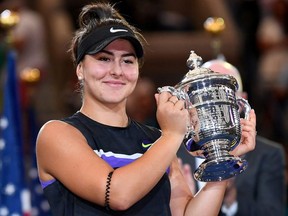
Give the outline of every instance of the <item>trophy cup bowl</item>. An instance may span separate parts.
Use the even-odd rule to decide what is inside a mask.
[[[169,86],[158,88],[158,92],[167,91],[181,99],[185,100],[186,107],[190,114],[190,123],[184,142],[186,149],[193,155],[199,155],[199,151],[206,160],[195,170],[194,178],[199,181],[207,182],[212,181],[221,181],[235,176],[244,171],[248,165],[247,161],[239,157],[234,156],[229,153],[232,150],[240,143],[241,137],[240,113],[244,112],[245,118],[247,118],[251,108],[247,100],[236,96],[236,91],[238,87],[237,81],[233,76],[221,74],[206,68],[199,67],[203,59],[192,51],[187,61],[187,65],[190,69],[188,73],[184,76],[183,80],[173,87]]]

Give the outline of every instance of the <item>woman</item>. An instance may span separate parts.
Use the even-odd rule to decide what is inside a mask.
[[[71,117],[61,120],[48,121],[41,129],[37,141],[37,156],[40,180],[54,215],[134,215],[216,215],[221,205],[226,186],[226,181],[208,183],[198,195],[193,197],[179,169],[176,153],[183,140],[187,129],[186,124],[189,120],[189,113],[184,107],[184,101],[180,100],[166,92],[155,95],[157,106],[157,117],[161,130],[143,125],[129,118],[126,113],[126,104],[127,98],[132,92],[138,80],[140,66],[144,56],[143,45],[143,38],[111,5],[102,3],[98,4],[93,3],[84,7],[79,17],[80,28],[76,33],[72,43],[72,56],[77,66],[76,71],[83,92],[81,109]],[[255,114],[252,110],[249,121],[242,120],[243,135],[242,142],[233,153],[240,155],[253,149],[255,145]]]

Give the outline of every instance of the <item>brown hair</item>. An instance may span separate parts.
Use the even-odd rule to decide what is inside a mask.
[[[75,65],[76,63],[78,45],[82,40],[86,36],[92,31],[96,28],[103,26],[114,24],[120,24],[125,26],[131,30],[139,41],[143,47],[146,43],[145,39],[141,33],[133,26],[128,23],[125,19],[114,7],[115,6],[108,3],[97,2],[99,3],[92,3],[87,5],[83,7],[78,19],[79,23],[79,29],[76,31],[71,43],[70,51],[72,55],[72,59]],[[138,59],[140,67],[143,63],[143,58]]]

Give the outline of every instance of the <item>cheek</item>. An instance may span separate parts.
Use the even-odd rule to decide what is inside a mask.
[[[107,75],[107,70],[95,67],[98,69],[96,70],[90,71],[89,75],[90,77],[95,79],[98,80],[102,79],[103,78]]]
[[[126,73],[126,79],[131,82],[136,82],[138,79],[139,74],[138,70],[135,70],[135,71],[128,73]]]

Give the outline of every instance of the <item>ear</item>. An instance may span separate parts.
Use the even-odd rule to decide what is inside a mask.
[[[77,66],[76,70],[76,74],[78,78],[78,80],[83,80],[84,77],[83,72],[83,67],[81,61]]]

